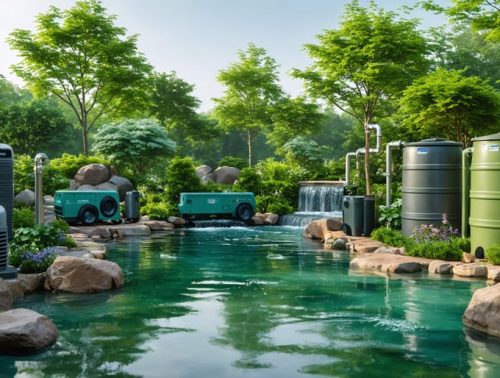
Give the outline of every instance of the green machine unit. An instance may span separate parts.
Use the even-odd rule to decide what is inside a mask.
[[[103,191],[79,191],[61,190],[55,192],[54,201],[54,207],[55,213],[58,218],[63,219],[70,223],[76,223],[80,222],[84,225],[89,225],[99,221],[109,221],[114,223],[120,221],[119,197],[118,192],[113,190]]]
[[[199,218],[222,217],[229,217],[242,220],[246,222],[250,220],[255,213],[256,206],[256,202],[254,194],[249,192],[225,192],[221,193],[181,193],[180,198],[180,202],[178,206],[181,216],[185,218]]]
[[[462,208],[462,234],[467,237],[470,232],[471,250],[477,257],[483,257],[485,251],[490,247],[496,244],[500,244],[500,133],[491,135],[473,138],[473,147],[465,150],[463,156],[464,167],[462,179],[463,185]]]

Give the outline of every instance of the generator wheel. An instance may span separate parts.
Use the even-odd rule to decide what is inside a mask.
[[[98,210],[95,206],[89,205],[85,205],[80,209],[78,218],[83,225],[90,225],[94,223],[98,220],[99,214]]]
[[[236,217],[245,222],[249,221],[253,216],[254,212],[253,208],[250,204],[246,203],[241,203],[236,209]]]
[[[115,214],[118,210],[118,204],[116,200],[111,196],[107,196],[103,197],[100,203],[100,211],[103,216],[108,218],[114,216]]]

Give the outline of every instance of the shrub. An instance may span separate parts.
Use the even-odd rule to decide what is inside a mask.
[[[21,273],[41,273],[46,271],[54,261],[57,255],[53,247],[49,247],[42,250],[35,252],[25,252],[22,257],[23,261],[19,266]]]
[[[167,204],[172,208],[176,208],[179,201],[181,192],[197,192],[202,190],[201,182],[196,173],[193,161],[191,158],[174,157],[170,162],[167,168],[166,175],[166,196]]]
[[[486,250],[486,258],[489,263],[496,265],[500,265],[500,245],[498,244],[497,244],[492,246]]]
[[[380,228],[376,229],[372,232],[371,237],[372,239],[380,241],[387,245],[398,247],[404,247],[407,251],[411,249],[414,244],[413,240],[406,236],[401,233],[401,231],[392,229],[385,227]]]
[[[449,241],[453,238],[457,238],[460,235],[457,229],[453,229],[453,227],[448,223],[446,214],[443,214],[442,222],[439,227],[435,227],[432,225],[427,225],[423,224],[415,229],[412,237],[417,243],[423,243],[437,241]]]
[[[261,192],[262,184],[260,176],[255,169],[247,167],[241,170],[240,175],[237,181],[234,186],[234,191],[248,192],[252,192],[256,195],[259,195]]]
[[[141,214],[148,215],[149,218],[153,220],[162,220],[167,221],[170,215],[174,215],[178,213],[178,209],[173,209],[164,202],[151,202],[141,207]]]
[[[451,239],[448,241],[434,241],[419,243],[415,244],[411,249],[407,251],[407,254],[411,256],[442,260],[453,261],[458,261],[462,259],[462,253],[464,252],[462,249],[463,244],[462,239],[455,238],[457,239]]]
[[[33,227],[35,223],[35,215],[34,211],[30,208],[26,207],[19,208],[13,208],[13,228],[15,229],[25,227]]]
[[[52,169],[58,172],[62,176],[68,179],[72,179],[79,169],[83,166],[94,163],[106,165],[110,165],[109,161],[102,157],[93,155],[73,155],[65,153],[61,157],[51,160],[49,164]]]
[[[248,162],[246,159],[239,157],[229,156],[225,156],[219,161],[218,165],[219,167],[224,166],[236,167],[237,168],[241,170],[248,166]]]
[[[34,170],[34,159],[27,155],[20,155],[15,157],[14,162],[14,190],[16,194],[25,189],[34,190],[35,183]],[[43,168],[43,193],[52,195],[57,190],[67,188],[69,185],[69,180],[61,174],[60,174],[58,170],[53,168],[50,165]]]
[[[398,199],[392,203],[389,207],[383,206],[379,206],[379,216],[378,220],[380,224],[389,228],[396,229],[401,229],[401,218],[402,200]]]
[[[267,212],[268,212],[280,215],[293,213],[294,211],[294,207],[284,201],[278,201],[280,200],[271,202],[267,208]]]

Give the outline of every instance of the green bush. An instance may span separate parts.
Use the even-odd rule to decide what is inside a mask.
[[[492,246],[486,250],[486,258],[489,263],[496,265],[500,265],[500,245],[497,244]]]
[[[27,155],[20,155],[15,157],[14,162],[14,192],[18,193],[25,189],[34,190],[35,183],[34,170],[34,158]],[[43,193],[53,195],[56,190],[69,188],[69,180],[65,177],[56,169],[49,165],[44,167],[43,172]]]
[[[284,201],[278,201],[280,200],[271,202],[267,208],[267,212],[280,215],[289,214],[294,212],[294,207]]]
[[[404,247],[407,251],[411,249],[414,244],[413,240],[408,237],[403,235],[401,231],[392,229],[385,227],[381,227],[372,231],[371,237],[372,239],[380,241],[387,245],[398,247]]]
[[[142,207],[141,208],[141,214],[146,215],[153,220],[162,220],[167,221],[170,216],[178,213],[177,209],[173,209],[163,202],[158,203],[149,203]]]
[[[462,250],[463,244],[463,240],[459,238],[456,238],[449,241],[435,241],[420,243],[416,243],[411,249],[407,251],[407,254],[411,256],[432,259],[451,261],[459,261],[462,259],[462,255],[464,251]]]
[[[389,207],[383,206],[379,206],[379,216],[378,220],[381,226],[385,226],[392,229],[401,229],[401,220],[402,200],[398,199],[392,203]]]
[[[59,158],[51,159],[49,164],[51,169],[58,172],[62,176],[68,179],[72,179],[79,169],[83,166],[94,163],[106,165],[110,166],[110,162],[103,157],[92,155],[73,155],[65,153]]]
[[[218,166],[220,167],[224,166],[235,167],[241,170],[248,166],[248,160],[245,159],[240,157],[229,156],[225,156],[219,161]]]
[[[33,227],[35,224],[35,213],[31,208],[27,207],[23,207],[19,208],[13,208],[13,226],[14,230],[18,228],[25,227]]]
[[[177,212],[177,206],[179,202],[181,192],[200,192],[203,188],[200,180],[196,173],[193,161],[191,158],[187,158],[175,157],[170,161],[166,171],[166,196],[167,204]]]
[[[248,167],[241,170],[240,175],[237,181],[234,186],[235,191],[247,192],[251,192],[257,195],[261,194],[261,190],[262,186],[261,177],[254,168]]]

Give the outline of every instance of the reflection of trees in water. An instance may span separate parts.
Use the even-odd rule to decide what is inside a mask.
[[[170,253],[175,250],[175,242],[165,238],[162,242],[147,240],[131,240],[119,245],[118,251],[111,251],[112,259],[122,267],[126,277],[125,287],[121,290],[90,295],[44,294],[45,300],[31,299],[31,308],[47,315],[55,321],[60,334],[57,344],[43,354],[27,358],[17,358],[19,367],[17,372],[32,375],[52,376],[56,375],[80,377],[118,375],[126,377],[133,376],[123,372],[123,368],[140,358],[145,351],[143,345],[165,332],[190,331],[162,327],[156,320],[187,315],[192,310],[188,307],[181,304],[189,299],[180,296],[191,281],[188,267],[184,267],[181,275],[178,261],[173,258],[159,258],[159,254]],[[169,285],[163,282],[168,278]]]

